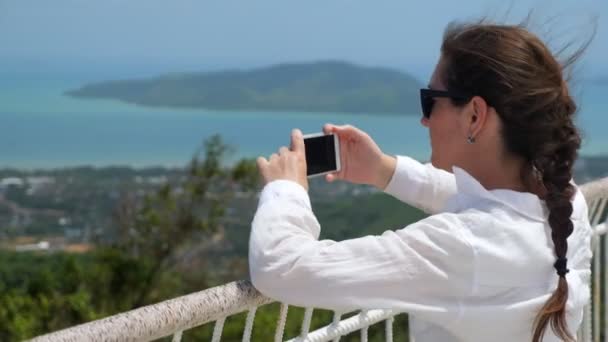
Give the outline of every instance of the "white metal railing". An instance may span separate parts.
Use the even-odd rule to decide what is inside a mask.
[[[608,238],[606,233],[607,229],[608,201],[608,177],[603,179],[587,183],[581,186],[581,190],[588,203],[590,223],[594,229],[594,233],[591,241],[593,254],[592,263],[592,300],[587,306],[584,312],[583,321],[578,332],[578,337],[580,341],[608,342],[608,273],[607,269],[608,261]],[[603,280],[603,292],[602,289],[602,278]]]
[[[212,338],[212,342],[220,341],[224,324],[227,317],[248,311],[242,339],[246,342],[251,340],[254,319],[257,308],[275,301],[260,294],[249,281],[244,280],[230,283],[119,314],[34,338],[33,341],[145,341],[173,335],[173,342],[180,342],[183,331],[211,322],[215,322]],[[592,302],[585,308],[583,322],[577,334],[579,341],[592,342],[608,342],[608,314],[604,313],[602,318],[602,305],[606,308],[608,300],[608,273],[606,267],[608,260],[608,240],[606,236],[607,226],[605,222],[608,210],[608,177],[582,185],[581,189],[588,203],[590,223],[595,228],[592,240],[593,255],[592,268]],[[338,341],[340,337],[359,330],[362,342],[366,342],[368,329],[371,325],[384,321],[386,341],[393,341],[393,320],[400,312],[388,310],[364,310],[350,317],[342,319],[343,313],[335,312],[332,323],[316,330],[310,331],[313,308],[306,308],[300,335],[288,341]],[[284,341],[284,330],[289,307],[285,304],[281,304],[274,340],[275,342]],[[601,277],[603,277],[603,292],[601,292]]]

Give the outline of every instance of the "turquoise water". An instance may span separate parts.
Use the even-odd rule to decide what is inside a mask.
[[[45,168],[84,165],[128,165],[135,166],[166,165],[185,165],[205,138],[218,133],[235,148],[235,152],[229,160],[270,154],[288,142],[291,129],[298,126],[305,133],[319,132],[324,123],[350,123],[367,131],[386,153],[406,154],[422,160],[428,159],[430,148],[427,131],[420,123],[420,115],[355,115],[338,113],[264,112],[230,112],[203,110],[183,110],[141,107],[110,100],[85,100],[72,98],[62,95],[63,91],[80,86],[80,81],[56,81],[7,80],[0,82],[0,167],[33,168]],[[578,120],[585,137],[582,154],[591,155],[608,154],[608,100],[608,85],[584,84],[577,89],[581,107]]]

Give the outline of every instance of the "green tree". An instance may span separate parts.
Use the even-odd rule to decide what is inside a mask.
[[[189,164],[184,178],[174,184],[166,183],[152,193],[146,194],[141,201],[131,194],[123,198],[115,214],[118,231],[117,237],[113,242],[113,246],[131,257],[143,260],[149,266],[144,277],[143,287],[136,287],[138,294],[132,303],[132,307],[138,307],[158,298],[149,298],[161,276],[166,271],[171,269],[179,258],[179,254],[194,236],[209,237],[223,229],[223,218],[230,201],[236,191],[251,190],[257,186],[257,170],[252,160],[241,160],[233,168],[223,167],[223,159],[232,149],[221,141],[220,136],[215,135],[204,142],[203,148],[196,153]]]

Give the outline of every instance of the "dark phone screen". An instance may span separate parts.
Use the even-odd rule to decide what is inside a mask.
[[[335,135],[325,135],[317,137],[309,138],[304,139],[307,165],[307,176],[336,170],[336,154],[334,140]]]

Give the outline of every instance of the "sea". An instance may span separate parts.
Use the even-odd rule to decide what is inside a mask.
[[[333,113],[246,111],[227,111],[196,109],[152,108],[125,103],[115,100],[79,99],[64,95],[65,91],[77,88],[87,82],[76,78],[35,80],[31,77],[0,79],[0,168],[35,169],[49,169],[79,166],[129,166],[139,168],[154,166],[178,167],[186,165],[208,137],[217,134],[232,147],[232,153],[226,157],[227,165],[242,158],[253,158],[270,155],[283,145],[288,145],[291,128],[300,128],[305,134],[320,132],[324,123],[355,125],[368,133],[386,153],[410,156],[422,161],[428,160],[430,153],[428,130],[420,124],[420,112],[400,115],[376,113],[359,114]],[[608,155],[608,84],[581,82],[572,88],[580,108],[576,121],[584,137],[581,155]]]

